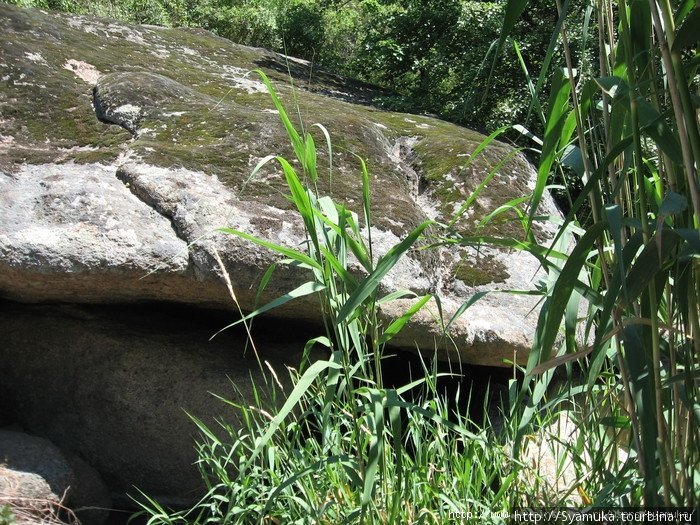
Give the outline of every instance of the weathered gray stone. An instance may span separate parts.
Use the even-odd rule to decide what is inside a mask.
[[[79,458],[70,454],[66,455],[47,439],[16,431],[0,430],[0,505],[9,505],[16,515],[19,523],[49,523],[48,518],[55,522],[66,508],[72,510],[84,525],[98,525],[105,521],[111,504],[111,500],[99,475],[86,463]]]
[[[0,299],[0,411],[35,434],[45,436],[98,469],[119,503],[137,487],[166,504],[190,504],[202,494],[193,441],[198,433],[184,410],[211,424],[218,415],[237,425],[236,412],[211,396],[209,391],[246,404],[254,387],[268,381],[241,332],[226,333],[207,343],[210,336],[235,317],[214,253],[221,254],[242,309],[254,308],[257,284],[267,267],[280,258],[270,251],[216,230],[226,225],[283,245],[303,249],[304,228],[291,208],[281,172],[272,163],[250,178],[254,165],[271,153],[293,159],[293,153],[265,86],[252,71],[258,67],[269,75],[297,125],[295,103],[319,150],[319,191],[361,214],[362,185],[356,153],[366,160],[371,175],[374,255],[381,256],[426,218],[446,222],[490,172],[512,152],[510,147],[495,141],[463,169],[483,135],[433,118],[382,111],[369,105],[377,89],[313,69],[308,63],[260,49],[240,46],[201,30],[164,29],[0,5]],[[403,289],[440,295],[445,321],[475,293],[491,291],[453,324],[448,338],[441,333],[437,303],[431,301],[391,343],[472,363],[501,365],[504,359],[524,361],[532,340],[537,313],[535,298],[497,292],[512,289],[532,289],[540,275],[535,258],[487,247],[449,247],[430,250],[411,250],[387,276],[382,291]],[[516,155],[502,165],[455,228],[466,234],[523,237],[516,215],[506,213],[483,227],[478,223],[487,213],[530,192],[535,173],[523,157]],[[258,325],[257,347],[284,380],[284,365],[297,365],[305,340],[318,334],[319,312],[312,297],[273,311],[274,324]],[[289,291],[309,277],[282,264],[261,298],[264,302]],[[381,317],[386,323],[404,313],[413,301],[404,299],[382,306]],[[312,122],[327,127],[333,140],[333,176],[329,177],[325,138]],[[552,237],[552,229],[537,224],[535,232],[543,241]],[[540,214],[557,215],[550,198],[545,197]],[[289,85],[288,70],[294,78],[296,98]],[[230,311],[223,317],[204,308]],[[70,456],[75,473],[82,463]]]
[[[129,192],[108,167],[97,164],[85,165],[68,164],[34,165],[28,164],[13,174],[0,177],[0,188],[3,204],[0,208],[0,267],[0,286],[8,297],[32,301],[57,299],[65,301],[99,301],[114,288],[120,290],[124,298],[139,299],[167,298],[169,289],[174,289],[186,282],[185,275],[188,267],[187,244],[173,234],[170,222]],[[142,280],[147,272],[161,270]]]
[[[73,480],[73,472],[61,452],[48,440],[19,432],[0,430],[0,493],[4,497],[13,498],[17,501],[21,499],[38,501],[44,500],[59,504],[67,494]]]
[[[186,413],[192,414],[217,429],[214,419],[220,416],[235,427],[238,423],[238,413],[213,395],[248,404],[253,397],[252,388],[259,388],[264,398],[271,376],[260,371],[253,347],[246,345],[245,335],[230,329],[208,342],[209,338],[225,324],[225,318],[215,312],[195,318],[190,310],[168,309],[160,305],[132,307],[29,305],[8,302],[0,304],[0,330],[3,340],[0,350],[0,413],[17,420],[31,433],[48,437],[63,449],[74,452],[96,468],[112,491],[116,502],[127,505],[126,494],[138,496],[137,488],[167,504],[189,504],[201,496],[201,481],[196,465],[195,441],[199,432]],[[304,332],[277,327],[279,334],[268,328],[255,338],[261,359],[270,363],[282,384],[289,384],[286,364],[299,366],[301,347],[296,352],[292,341],[295,336],[304,341]]]
[[[89,464],[74,453],[62,451],[74,474],[75,481],[71,488],[70,501],[71,508],[82,525],[99,525],[108,520],[112,506],[111,492],[97,471]]]
[[[256,284],[266,267],[277,258],[272,252],[214,231],[226,225],[290,246],[300,246],[304,234],[285,197],[283,177],[270,166],[248,181],[254,165],[268,154],[293,155],[264,85],[250,71],[260,67],[273,79],[283,101],[294,111],[287,65],[295,78],[299,110],[319,146],[320,190],[359,212],[362,186],[355,152],[367,160],[372,179],[375,253],[381,255],[427,217],[445,221],[499,162],[509,154],[511,148],[496,141],[462,170],[483,135],[433,118],[381,111],[365,105],[376,92],[370,87],[311,69],[308,63],[267,51],[237,45],[204,31],[126,25],[112,21],[0,6],[0,105],[0,296],[30,302],[124,303],[148,299],[227,308],[229,300],[211,253],[216,246],[226,263],[243,309],[253,308]],[[504,359],[523,361],[533,338],[535,298],[496,293],[487,295],[454,324],[449,339],[441,334],[435,308],[418,316],[394,342],[432,354],[435,348],[471,363],[501,364]],[[410,252],[387,277],[384,290],[403,288],[440,294],[447,319],[474,293],[485,290],[532,289],[539,262],[524,254],[492,249],[446,249]],[[478,228],[479,220],[497,207],[529,192],[535,172],[520,155],[503,164],[457,227],[464,232],[518,237],[524,235],[512,214]],[[268,287],[264,301],[291,290],[306,277],[283,267]],[[319,321],[316,305],[310,300],[271,313],[279,317]],[[312,122],[325,124],[335,143],[333,184],[326,173],[325,141]],[[407,301],[387,305],[381,313],[387,322],[405,311]],[[557,214],[547,196],[541,214]],[[542,239],[552,235],[544,226],[536,229]]]

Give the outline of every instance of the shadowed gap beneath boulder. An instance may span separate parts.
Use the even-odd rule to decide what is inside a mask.
[[[225,331],[210,341],[212,335],[235,319],[235,313],[156,303],[128,305],[23,304],[2,300],[0,304],[0,331],[3,335],[0,357],[3,380],[0,384],[0,427],[14,422],[27,432],[51,439],[59,447],[83,458],[103,476],[118,507],[130,507],[134,504],[127,496],[137,487],[167,505],[186,506],[195,501],[201,489],[194,448],[197,432],[184,410],[212,425],[218,416],[236,423],[236,412],[211,396],[211,392],[237,402],[250,403],[253,385],[265,385],[252,349],[246,349],[246,333],[238,328]],[[320,334],[321,330],[305,324],[257,319],[252,330],[261,359],[270,362],[283,382],[287,376],[285,366],[297,367],[305,341]],[[501,386],[507,382],[510,370],[463,366],[464,379],[452,377],[439,380],[438,389],[452,399],[459,387],[463,401],[452,406],[464,414],[468,392],[472,390],[471,417],[478,422],[489,378]],[[423,368],[417,353],[388,349],[383,368],[386,387],[400,386],[420,376]],[[438,363],[439,372],[450,370],[448,364]],[[460,372],[453,363],[452,372]]]

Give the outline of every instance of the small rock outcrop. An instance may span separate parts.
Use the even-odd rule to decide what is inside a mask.
[[[76,518],[85,525],[99,525],[106,520],[111,501],[105,486],[97,473],[78,458],[67,455],[46,439],[16,431],[0,430],[0,506],[7,505],[16,517],[18,523],[58,523],[62,520],[73,522]]]

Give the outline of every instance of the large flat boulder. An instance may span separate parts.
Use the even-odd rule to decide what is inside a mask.
[[[523,235],[515,215],[504,214],[484,227],[478,223],[490,210],[529,193],[535,176],[530,165],[503,143],[494,142],[464,170],[465,163],[484,136],[434,118],[382,111],[369,105],[375,89],[315,70],[308,63],[260,49],[241,46],[204,31],[126,25],[112,21],[0,5],[0,265],[0,296],[22,302],[122,303],[164,301],[219,308],[231,305],[212,251],[220,251],[243,309],[253,309],[258,281],[269,264],[278,260],[272,252],[215,231],[225,225],[296,248],[304,239],[300,221],[291,213],[281,175],[272,165],[250,180],[251,169],[267,154],[293,155],[264,84],[251,71],[259,67],[270,76],[292,115],[298,113],[319,144],[320,191],[359,211],[361,200],[360,172],[355,153],[367,160],[372,182],[375,252],[381,255],[427,217],[446,221],[495,167],[497,171],[458,226],[464,232],[518,237]],[[490,293],[454,324],[449,338],[442,335],[434,307],[415,319],[394,343],[433,354],[435,348],[471,363],[502,364],[503,359],[525,359],[534,333],[534,298]],[[447,317],[476,292],[485,290],[530,289],[538,273],[536,259],[491,248],[451,248],[410,252],[386,278],[385,290],[408,288],[419,294],[439,293]],[[303,282],[305,276],[290,268],[279,270],[262,300],[275,298]],[[281,317],[319,322],[316,303],[308,301],[271,313]],[[328,128],[334,143],[332,178],[327,172],[327,151],[316,121]],[[381,315],[387,321],[401,314],[409,303],[400,301],[385,308]],[[545,197],[542,214],[556,214],[551,201]],[[545,240],[552,232],[538,226],[537,234]]]

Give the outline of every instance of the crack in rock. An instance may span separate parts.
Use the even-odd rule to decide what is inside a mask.
[[[439,214],[436,207],[432,201],[428,189],[428,183],[420,172],[414,147],[421,138],[417,136],[401,136],[392,144],[387,144],[386,152],[389,158],[406,178],[410,197],[424,216],[430,219],[436,219]],[[444,289],[451,275],[451,259],[443,248],[436,248],[437,254],[429,263],[432,267],[430,274],[431,292],[435,293]]]
[[[165,269],[161,282],[180,278],[188,270],[188,262],[182,251],[186,246],[180,238],[171,234],[157,212],[129,192],[124,191],[123,185],[114,176],[114,167],[101,165],[45,164],[25,166],[13,176],[0,176],[0,223],[3,227],[0,237],[0,251],[3,255],[0,271],[0,290],[4,295],[32,301],[39,297],[53,297],[59,284],[69,290],[63,297],[77,296],[91,298],[113,286],[120,286],[127,297],[132,292],[131,281],[157,268]],[[79,274],[89,281],[99,272],[103,272],[103,288],[84,285],[73,277]]]
[[[392,145],[387,148],[387,153],[391,161],[394,162],[401,172],[405,175],[411,198],[418,204],[417,200],[421,189],[421,177],[414,167],[415,154],[412,147],[418,142],[419,137],[413,136],[411,137],[399,137]]]
[[[164,207],[145,189],[136,184],[133,176],[131,172],[122,166],[118,166],[115,174],[117,179],[122,182],[129,191],[137,198],[167,220],[168,220],[175,235],[186,244],[188,253],[188,271],[193,271],[194,263],[190,249],[190,243],[187,237],[179,228],[172,213]]]

